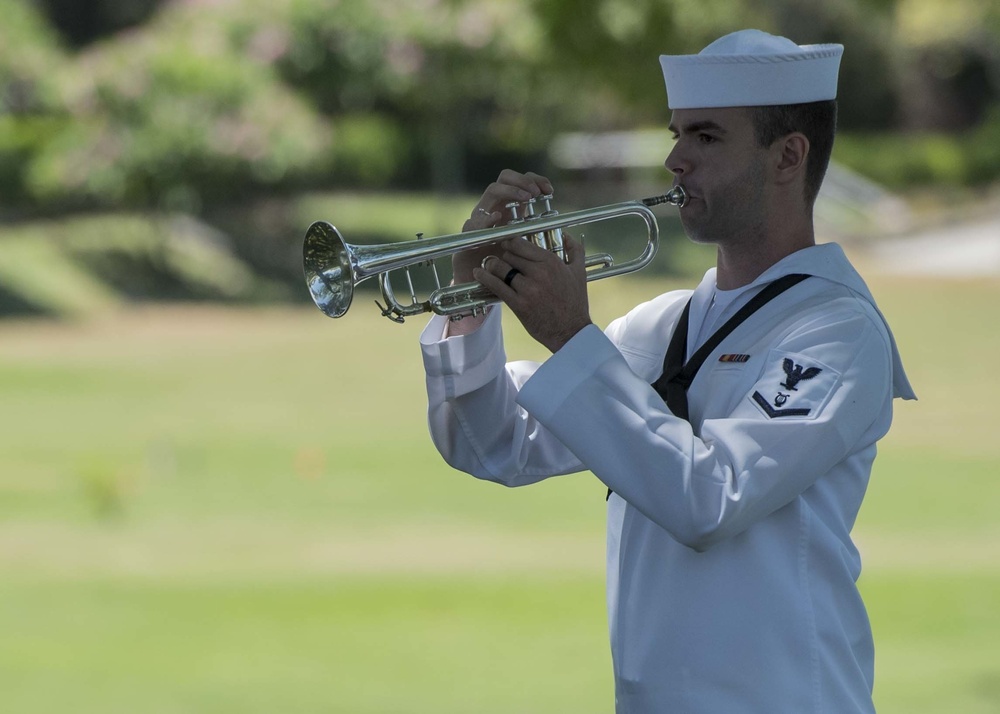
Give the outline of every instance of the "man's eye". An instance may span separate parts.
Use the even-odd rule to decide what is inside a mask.
[[[712,144],[717,140],[714,136],[707,134],[699,134],[699,142],[703,144]]]

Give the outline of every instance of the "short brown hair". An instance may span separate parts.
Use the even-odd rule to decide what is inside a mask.
[[[809,207],[814,204],[829,164],[837,123],[837,100],[829,100],[811,103],[784,105],[751,107],[751,117],[758,145],[762,148],[769,147],[778,139],[794,132],[799,132],[805,135],[810,145],[806,170],[805,197]]]

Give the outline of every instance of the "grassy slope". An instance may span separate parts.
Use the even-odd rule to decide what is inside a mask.
[[[132,312],[73,326],[2,324],[0,332],[0,687],[9,712],[606,712],[611,709],[610,670],[603,618],[603,488],[588,476],[568,477],[515,492],[451,473],[427,443],[415,321],[400,328],[379,319],[361,303],[337,323],[313,311],[188,309]],[[1000,707],[1000,531],[991,507],[1000,495],[1000,448],[985,410],[1000,399],[991,361],[1000,346],[992,313],[1000,295],[997,283],[952,283],[881,278],[871,284],[893,324],[922,402],[899,404],[896,427],[884,443],[856,533],[867,563],[861,585],[871,609],[879,655],[876,697],[882,712],[991,712]],[[628,279],[592,285],[595,318],[602,324],[656,288],[644,279]],[[514,329],[510,356],[543,356]]]

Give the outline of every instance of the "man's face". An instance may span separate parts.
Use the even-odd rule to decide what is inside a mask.
[[[676,182],[684,185],[690,197],[688,205],[679,212],[687,235],[694,241],[724,245],[757,239],[764,229],[765,206],[766,150],[757,146],[749,111],[745,108],[675,109],[669,128],[673,132],[676,142],[665,162],[666,168],[674,174]]]

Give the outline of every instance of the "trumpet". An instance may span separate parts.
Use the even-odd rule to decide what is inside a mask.
[[[342,317],[350,307],[357,283],[377,276],[385,306],[376,301],[382,315],[400,324],[408,317],[430,312],[456,319],[481,314],[499,299],[478,283],[463,283],[442,287],[433,260],[512,238],[524,238],[565,258],[562,230],[624,216],[636,216],[644,222],[647,232],[647,243],[641,255],[617,265],[610,254],[602,253],[585,256],[588,282],[641,270],[652,261],[658,246],[658,226],[651,207],[665,203],[683,209],[689,198],[683,187],[679,185],[662,195],[561,214],[551,208],[551,194],[521,203],[506,204],[512,216],[508,225],[431,238],[395,243],[372,245],[353,245],[346,242],[336,227],[325,221],[314,222],[307,230],[303,247],[303,263],[306,283],[314,303],[327,317]],[[437,288],[423,301],[416,295],[409,268],[430,265]],[[397,299],[389,277],[390,271],[405,270],[411,300],[407,305]],[[543,203],[543,210],[536,214],[536,201]]]

